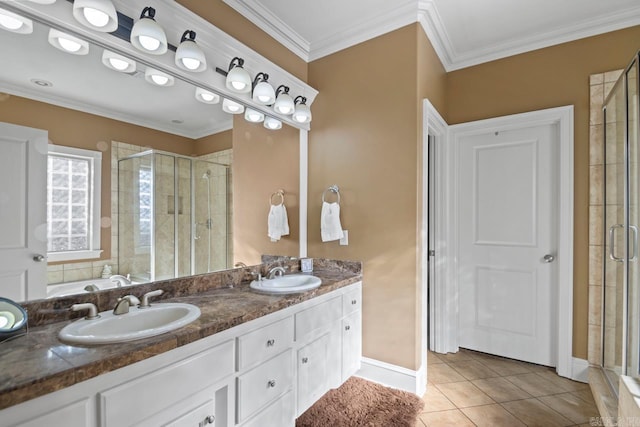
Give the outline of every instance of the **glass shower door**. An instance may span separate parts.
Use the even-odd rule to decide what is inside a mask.
[[[623,342],[625,338],[624,323],[624,308],[626,290],[625,279],[625,191],[626,163],[625,136],[625,88],[621,80],[614,88],[604,109],[605,125],[605,138],[604,169],[603,173],[605,180],[604,209],[605,243],[603,260],[604,264],[603,327],[603,365],[604,371],[612,387],[617,390],[619,375],[623,373]]]
[[[636,60],[626,73],[627,88],[626,93],[627,114],[626,121],[626,132],[628,143],[628,173],[629,177],[628,206],[628,222],[629,226],[627,275],[628,279],[627,326],[628,332],[626,361],[627,365],[626,375],[637,376],[639,371],[640,327],[640,269],[638,263],[638,227],[640,223],[640,213],[638,208],[640,171],[638,169],[638,163],[640,152],[638,145],[638,64]]]

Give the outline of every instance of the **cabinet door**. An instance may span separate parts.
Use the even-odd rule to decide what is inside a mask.
[[[356,311],[342,321],[342,382],[346,381],[348,378],[360,369],[362,348],[361,339],[361,311]]]
[[[298,380],[297,415],[301,414],[320,398],[329,388],[327,379],[328,375],[329,341],[329,334],[326,334],[298,350],[297,357]]]

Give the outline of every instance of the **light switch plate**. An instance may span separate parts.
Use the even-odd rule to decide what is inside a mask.
[[[340,239],[339,244],[345,246],[349,245],[348,244],[348,230],[343,230],[344,237]]]

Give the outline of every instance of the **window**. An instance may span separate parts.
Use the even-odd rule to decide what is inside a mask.
[[[152,196],[152,175],[150,166],[140,166],[138,174],[138,193],[139,213],[138,218],[139,224],[136,245],[136,253],[148,253],[151,246],[151,228]]]
[[[49,145],[47,172],[47,217],[48,261],[66,261],[100,257],[100,210],[101,180],[101,153],[93,151],[61,146]]]

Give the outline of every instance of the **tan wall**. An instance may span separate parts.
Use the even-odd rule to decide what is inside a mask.
[[[365,356],[413,369],[416,365],[416,318],[419,314],[416,302],[416,278],[417,130],[416,99],[417,73],[417,27],[412,25],[312,62],[309,67],[309,83],[320,91],[313,107],[314,118],[310,134],[308,246],[309,256],[359,260],[364,262],[363,303],[363,352]],[[336,242],[321,243],[320,222],[321,197],[324,190],[331,184],[338,184],[342,196],[341,217],[343,228],[349,230],[349,246],[341,246]]]
[[[574,174],[575,183],[574,190],[574,292],[573,353],[575,357],[587,359],[588,311],[588,208],[589,186],[589,75],[625,67],[640,46],[640,25],[631,28],[523,54],[449,73],[447,83],[447,119],[451,124],[565,105],[573,105],[575,117]]]
[[[221,132],[205,137],[201,138],[195,141],[194,147],[194,151],[191,155],[196,157],[225,150],[231,149],[233,145],[233,130],[229,130]]]
[[[102,117],[15,96],[11,96],[0,103],[0,121],[49,131],[50,142],[54,144],[79,148],[102,151],[102,195],[101,202],[102,210],[101,217],[111,217],[111,141],[120,141],[181,154],[190,155],[194,149],[193,140],[186,138]],[[111,259],[111,227],[102,227],[101,232],[101,245],[103,250],[100,259]]]
[[[260,264],[262,254],[273,254],[291,256],[298,256],[299,252],[299,133],[297,129],[286,126],[276,131],[267,130],[261,123],[257,124],[246,122],[242,116],[236,116],[234,120],[233,139],[233,213],[234,263],[243,262],[249,265]],[[289,223],[290,233],[277,242],[271,242],[267,235],[267,220],[270,207],[269,197],[279,189],[284,189]],[[274,202],[280,199],[274,197]]]
[[[305,61],[293,53],[226,4],[221,0],[177,0],[177,2],[204,18],[220,29],[302,80],[307,81],[307,65]],[[214,60],[213,65],[224,69],[230,64],[218,63]]]

